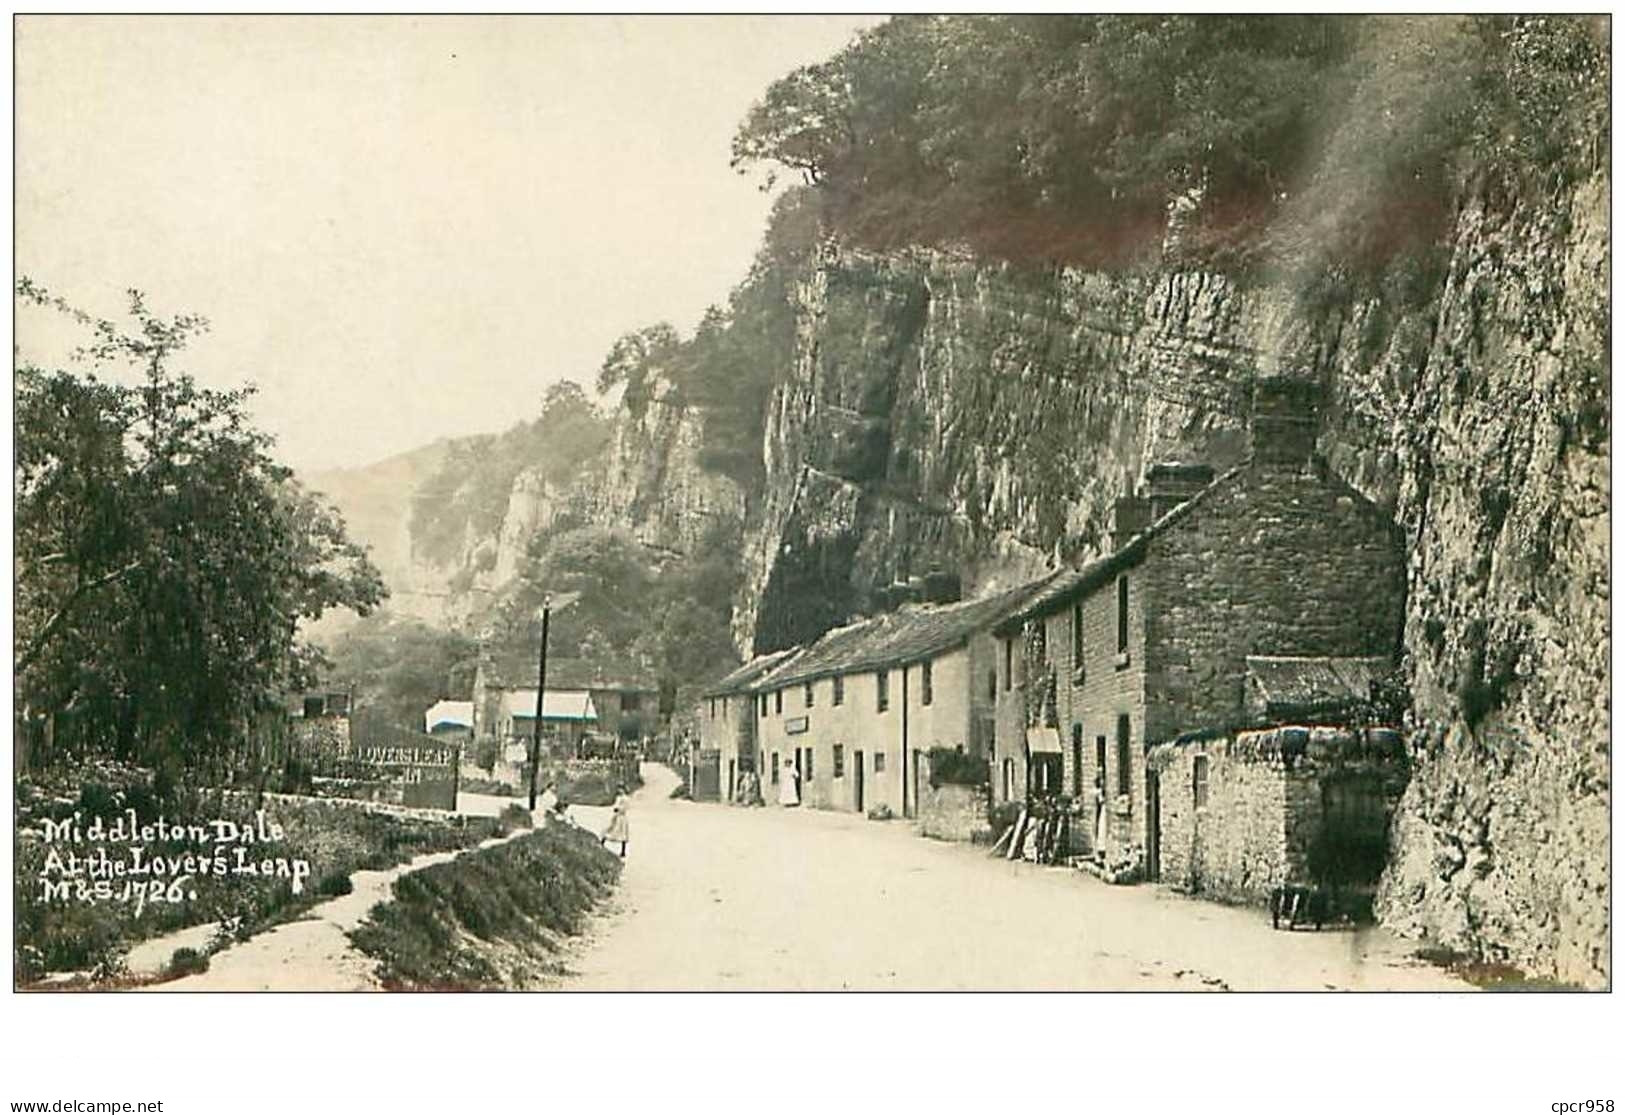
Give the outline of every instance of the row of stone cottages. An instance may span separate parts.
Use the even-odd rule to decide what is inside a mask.
[[[1264,379],[1255,392],[1250,455],[1220,476],[1202,465],[1164,464],[1149,469],[1142,495],[1117,500],[1109,555],[977,602],[917,603],[831,631],[807,646],[758,657],[701,694],[699,764],[714,766],[718,797],[732,799],[747,772],[759,772],[763,800],[772,805],[785,763],[797,772],[810,807],[865,812],[881,805],[909,818],[934,804],[925,755],[942,746],[988,760],[992,804],[1061,794],[1074,810],[1073,849],[1120,877],[1145,877],[1237,899],[1265,899],[1272,887],[1321,878],[1330,859],[1378,850],[1405,779],[1405,756],[1396,731],[1370,728],[1373,688],[1393,668],[1403,617],[1404,563],[1395,525],[1381,510],[1332,473],[1315,453],[1318,396],[1312,384]]]

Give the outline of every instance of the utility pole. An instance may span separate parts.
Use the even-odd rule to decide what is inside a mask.
[[[538,687],[530,759],[529,784],[529,808],[533,813],[536,807],[538,772],[542,746],[542,736],[551,600],[551,594],[546,594],[543,601],[538,676]]]

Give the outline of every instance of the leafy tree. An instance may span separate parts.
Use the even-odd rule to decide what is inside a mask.
[[[1430,246],[1445,225],[1464,165],[1555,167],[1581,151],[1594,169],[1606,130],[1607,49],[1595,22],[1571,17],[1403,17],[1110,14],[1106,15],[898,17],[867,32],[827,62],[799,69],[772,85],[739,126],[732,149],[735,168],[791,168],[816,187],[828,227],[853,242],[883,248],[917,243],[967,245],[979,252],[1025,261],[1121,266],[1162,249],[1170,204],[1194,204],[1185,250],[1244,269],[1280,250],[1268,229],[1325,241],[1313,210],[1343,205],[1358,213],[1322,254],[1367,265]]]
[[[596,383],[599,394],[605,394],[619,387],[624,388],[622,402],[634,416],[640,416],[647,401],[650,383],[673,358],[679,347],[679,337],[673,326],[662,322],[622,336],[615,342],[600,369]]]
[[[442,630],[420,622],[378,613],[350,627],[323,648],[327,663],[325,676],[352,689],[357,714],[372,714],[391,724],[421,731],[423,711],[440,699],[468,699],[472,690],[472,664],[477,650],[473,639],[462,633]]]
[[[77,355],[97,367],[133,367],[141,386],[129,386],[88,375],[25,366],[17,373],[16,544],[19,590],[15,683],[18,705],[31,717],[70,715],[83,746],[166,765],[209,766],[216,772],[246,744],[255,717],[280,707],[284,693],[309,683],[318,657],[296,637],[299,623],[340,605],[365,614],[386,594],[381,579],[362,549],[347,539],[337,513],[301,489],[271,455],[272,439],[251,426],[244,406],[252,390],[214,391],[172,368],[174,358],[206,323],[197,317],[160,318],[130,291],[131,330],[88,316],[24,278],[16,285],[19,297],[64,311],[89,328],[92,339]]]

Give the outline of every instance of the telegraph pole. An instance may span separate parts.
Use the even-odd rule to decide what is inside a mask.
[[[538,772],[542,748],[542,735],[551,598],[550,594],[544,596],[541,618],[541,633],[538,674],[538,686],[530,760],[529,783],[529,808],[533,813],[536,807]]]

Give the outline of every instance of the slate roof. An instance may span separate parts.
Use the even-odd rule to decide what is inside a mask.
[[[1118,573],[1135,565],[1143,558],[1150,541],[1197,510],[1217,491],[1235,481],[1251,464],[1250,459],[1230,469],[1217,477],[1208,485],[1149,525],[1117,550],[1091,563],[1062,572],[1019,611],[1000,622],[994,630],[999,636],[1014,633],[1027,620],[1050,613],[1086,595],[1115,578]]]
[[[546,684],[550,692],[556,687],[563,689],[632,690],[654,693],[658,691],[658,685],[652,676],[636,668],[595,662],[580,658],[549,656]],[[538,674],[538,655],[536,647],[526,649],[495,652],[483,672],[485,684],[499,688],[529,687],[534,692]]]
[[[821,677],[905,665],[962,645],[974,634],[993,625],[1047,585],[1051,578],[1044,578],[986,598],[946,605],[914,605],[829,631],[789,661],[761,677],[752,688],[761,691],[807,682]]]
[[[800,652],[800,648],[791,648],[757,656],[734,670],[703,690],[699,696],[706,698],[748,692],[752,683],[763,674],[784,664],[789,657]]]
[[[594,722],[599,719],[590,694],[583,690],[555,690],[550,687],[544,695],[543,720],[565,720]],[[502,694],[502,711],[510,717],[534,719],[536,706],[536,688],[510,689]]]
[[[441,700],[426,710],[424,717],[424,730],[431,733],[438,725],[452,725],[460,727],[473,727],[473,701]]]
[[[1373,683],[1391,672],[1393,664],[1387,657],[1299,657],[1247,656],[1245,662],[1250,682],[1262,697],[1268,712],[1273,715],[1320,711],[1370,701]]]

